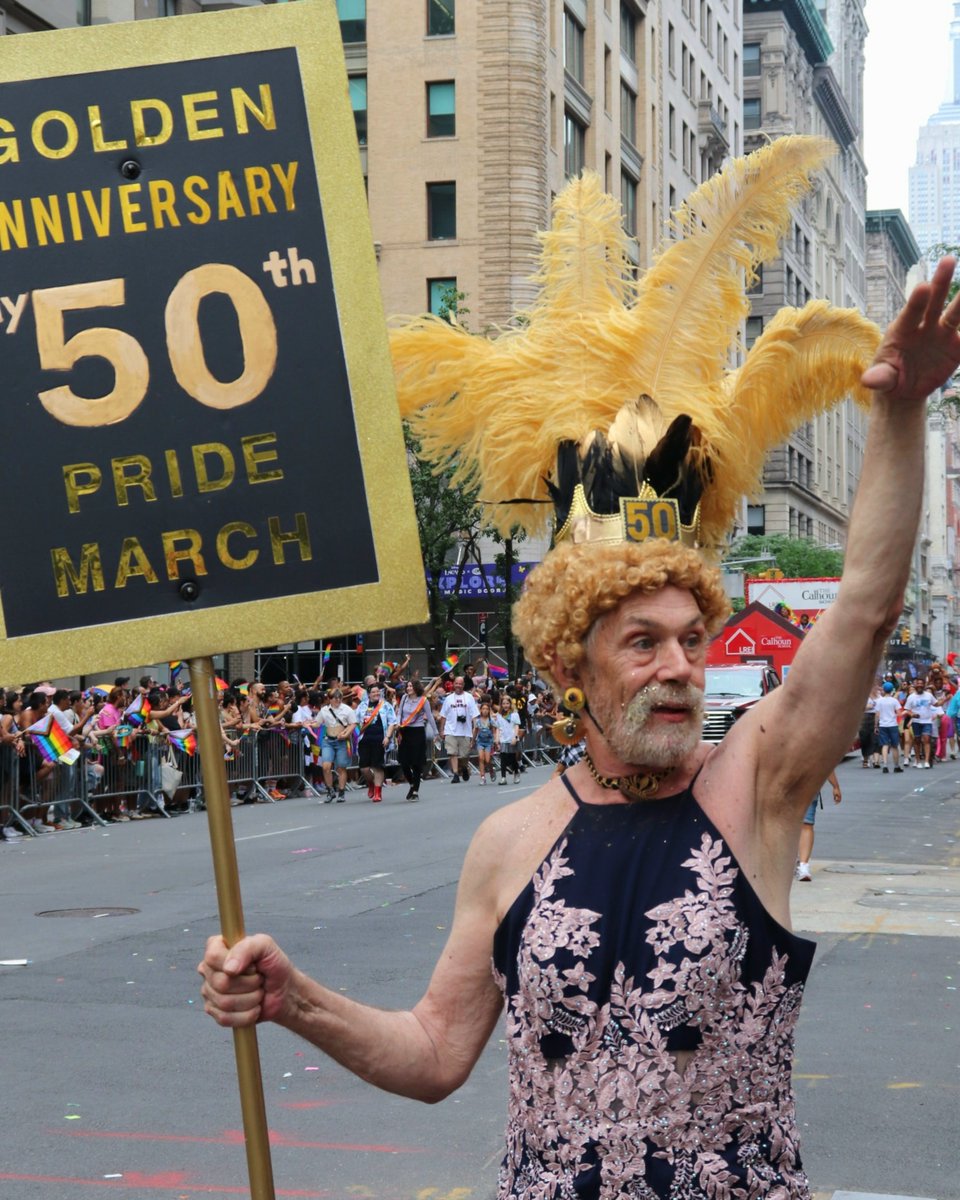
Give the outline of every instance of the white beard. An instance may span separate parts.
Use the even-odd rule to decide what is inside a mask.
[[[606,713],[598,712],[597,717],[609,747],[620,760],[633,766],[663,770],[669,770],[680,766],[696,748],[701,739],[702,727],[703,691],[691,684],[685,685],[653,683],[644,688],[622,709]],[[655,706],[672,703],[689,707],[688,719],[681,723],[655,724],[651,714]],[[594,710],[601,706],[592,704]]]

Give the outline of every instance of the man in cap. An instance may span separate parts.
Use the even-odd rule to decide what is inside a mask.
[[[894,773],[902,773],[900,762],[900,731],[899,722],[901,706],[895,690],[895,684],[889,680],[885,680],[882,686],[881,694],[875,701],[874,707],[877,729],[877,744],[880,748],[882,759],[882,773],[889,773],[888,756],[892,753]]]

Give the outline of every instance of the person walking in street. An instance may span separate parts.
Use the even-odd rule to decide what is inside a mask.
[[[412,802],[417,801],[426,760],[427,737],[432,744],[438,733],[429,698],[425,695],[424,686],[418,678],[407,683],[397,709],[397,720],[398,760],[409,786],[405,799]]]
[[[822,791],[818,791],[805,813],[801,827],[795,877],[797,881],[808,882],[813,881],[810,867],[815,837],[815,824],[817,808],[822,806]],[[835,771],[828,772],[827,781],[832,787],[834,804],[840,804],[842,799],[840,786]]]
[[[495,727],[495,751],[498,755],[501,777],[499,782],[501,786],[506,785],[508,772],[512,771],[514,784],[520,782],[518,755],[521,732],[521,721],[514,702],[508,694],[504,693],[501,699],[500,710],[493,718]]]
[[[323,803],[344,802],[347,782],[347,772],[352,756],[352,738],[356,723],[355,711],[345,703],[341,689],[337,688],[330,695],[328,703],[320,709],[320,720],[323,726],[323,739],[321,751],[324,780],[327,793]],[[334,768],[338,772],[334,783]]]
[[[454,678],[453,687],[444,700],[440,712],[439,729],[449,761],[452,776],[451,783],[468,782],[470,774],[469,758],[472,742],[472,734],[474,723],[479,714],[477,703],[471,693],[465,690],[465,683],[463,675]]]
[[[872,766],[878,768],[881,766],[879,748],[876,741],[876,702],[880,693],[880,686],[878,683],[873,689],[867,703],[858,734],[862,759],[862,768],[867,769]]]
[[[874,715],[876,722],[876,739],[882,759],[882,773],[889,773],[888,756],[892,754],[894,773],[902,773],[900,762],[900,735],[898,719],[901,709],[900,702],[895,693],[895,684],[888,680],[883,683],[880,696],[875,700]]]
[[[911,723],[912,736],[916,755],[916,765],[918,769],[930,769],[932,758],[932,734],[934,699],[923,678],[918,677],[913,686],[913,692],[906,698],[905,707],[912,718]]]
[[[358,749],[359,769],[368,782],[368,798],[377,803],[382,802],[382,791],[385,774],[384,767],[386,749],[392,739],[397,727],[397,716],[393,706],[381,693],[381,687],[375,681],[367,687],[367,698],[361,701],[356,713],[359,734]]]
[[[493,778],[492,757],[495,739],[495,731],[489,703],[485,701],[480,703],[478,715],[474,723],[473,734],[473,742],[476,748],[481,785],[486,784],[488,771]]]

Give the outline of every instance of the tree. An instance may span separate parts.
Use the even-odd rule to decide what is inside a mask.
[[[469,559],[467,551],[479,536],[483,512],[477,501],[478,487],[466,490],[451,483],[452,467],[438,469],[421,457],[421,446],[404,422],[407,457],[424,566],[426,570],[429,613],[430,644],[426,646],[430,672],[437,673],[444,657],[458,607],[460,584]],[[454,590],[446,597],[440,589],[440,577],[449,567],[461,549]]]
[[[497,574],[503,578],[505,583],[504,595],[497,608],[498,623],[502,633],[507,668],[512,676],[518,674],[522,668],[521,656],[512,631],[512,610],[518,594],[513,581],[513,568],[517,561],[515,547],[526,538],[525,531],[519,526],[515,526],[508,537],[504,537],[494,528],[486,531],[493,541],[503,546],[503,550],[495,555],[494,563]]]
[[[843,552],[836,549],[824,547],[806,539],[793,538],[780,534],[770,535],[748,535],[731,545],[728,555],[728,559],[735,560],[757,558],[762,555],[773,555],[773,561],[757,561],[753,571],[748,563],[743,564],[747,574],[756,574],[763,570],[774,568],[781,570],[786,577],[837,577],[843,572]]]
[[[949,417],[960,418],[960,374],[955,374],[952,378],[942,386],[937,395],[928,401],[928,411],[942,413]],[[925,256],[932,269],[944,256],[952,256],[960,260],[960,247],[944,243],[936,243],[927,250]],[[960,288],[960,281],[955,273],[948,294],[948,300],[952,300]]]

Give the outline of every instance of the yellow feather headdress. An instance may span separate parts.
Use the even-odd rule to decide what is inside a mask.
[[[639,282],[631,282],[619,203],[603,191],[598,177],[590,172],[571,182],[555,200],[552,228],[540,235],[539,296],[517,325],[488,340],[439,317],[424,316],[390,334],[400,406],[430,461],[454,468],[454,484],[480,484],[493,521],[505,534],[518,523],[531,532],[543,532],[555,501],[558,532],[604,514],[621,523],[620,497],[670,497],[678,502],[680,525],[707,550],[721,548],[743,496],[759,492],[765,455],[797,426],[847,396],[868,402],[858,378],[879,345],[880,331],[855,310],[839,310],[819,301],[777,313],[736,370],[728,366],[749,306],[746,291],[762,261],[777,256],[779,241],[791,226],[791,209],[834,147],[822,138],[787,137],[731,164],[696,190],[674,216],[675,231]]]

